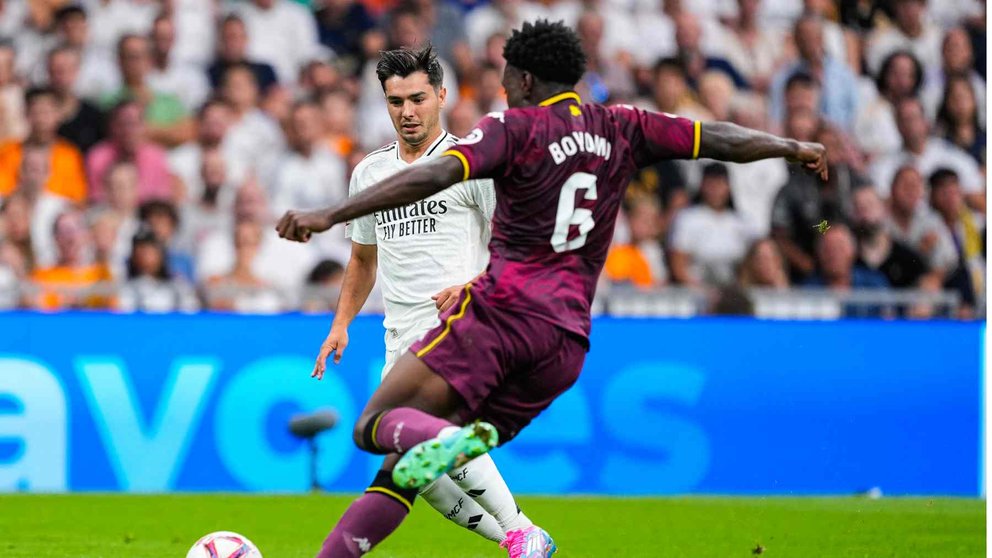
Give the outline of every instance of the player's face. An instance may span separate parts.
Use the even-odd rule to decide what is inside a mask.
[[[439,127],[440,111],[444,106],[446,89],[442,87],[436,92],[429,82],[426,72],[415,72],[406,77],[394,76],[386,80],[384,84],[388,110],[395,129],[401,140],[408,145],[417,146],[422,144],[435,136]]]

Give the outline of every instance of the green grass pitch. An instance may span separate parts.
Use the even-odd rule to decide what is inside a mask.
[[[773,558],[985,557],[985,501],[970,499],[747,498],[701,497],[636,499],[571,497],[567,498],[523,497],[518,500],[529,516],[550,530],[560,546],[559,557],[698,558],[768,557]],[[4,558],[182,558],[194,540],[210,531],[233,530],[246,535],[258,544],[266,558],[312,558],[328,530],[346,507],[352,497],[317,495],[292,496],[208,495],[151,496],[109,495],[0,495],[0,555]],[[369,555],[373,558],[477,558],[506,556],[496,546],[447,522],[421,501],[398,532]]]

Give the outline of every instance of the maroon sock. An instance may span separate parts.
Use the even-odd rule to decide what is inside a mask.
[[[419,410],[411,408],[397,408],[385,412],[380,415],[373,427],[372,435],[375,443],[378,447],[391,452],[403,453],[419,443],[437,436],[442,429],[453,425],[449,422]]]
[[[325,540],[317,558],[356,558],[361,557],[398,528],[410,511],[408,504],[401,502],[395,498],[380,492],[368,492],[351,504],[332,531]]]

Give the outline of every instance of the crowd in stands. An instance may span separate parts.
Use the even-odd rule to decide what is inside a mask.
[[[786,292],[803,286],[841,293],[862,288],[954,294],[956,316],[969,319],[984,312],[985,273],[986,61],[985,1],[976,0],[136,0],[0,0],[0,308],[110,308],[123,311],[326,311],[332,309],[351,247],[340,227],[304,246],[279,240],[272,226],[284,210],[330,205],[346,197],[350,171],[367,153],[396,138],[374,69],[379,50],[432,42],[442,58],[448,95],[443,119],[453,135],[467,135],[481,115],[507,108],[500,83],[506,34],[525,20],[561,19],[578,31],[590,63],[577,89],[585,101],[629,104],[703,120],[723,120],[826,145],[831,167],[827,183],[780,159],[742,165],[700,161],[664,161],[642,170],[631,184],[604,272],[604,286],[651,292],[681,287],[718,292],[731,303],[751,289]],[[933,313],[918,305],[899,312],[920,317]],[[892,315],[869,307],[865,315]]]

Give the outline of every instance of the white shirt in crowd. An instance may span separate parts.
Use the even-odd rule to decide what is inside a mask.
[[[250,1],[237,2],[234,11],[244,19],[249,39],[248,58],[272,64],[280,82],[293,83],[298,81],[299,70],[308,62],[316,58],[321,50],[318,41],[316,24],[313,15],[303,6],[290,0],[276,0],[272,8],[266,10],[259,7]]]
[[[205,68],[213,60],[216,43],[215,7],[213,2],[201,0],[173,0],[174,7],[173,16],[176,37],[172,52],[174,62],[196,65]]]
[[[267,178],[271,172],[276,159],[284,149],[285,141],[281,128],[274,120],[259,109],[253,109],[231,125],[225,138],[225,143],[230,143],[230,148],[239,160],[249,162],[249,172],[253,172],[261,178]]]
[[[313,209],[331,206],[343,200],[348,196],[346,163],[328,148],[322,145],[315,146],[309,157],[292,150],[287,150],[276,164],[274,172],[268,186],[273,215],[280,215],[291,209]],[[336,228],[314,238],[311,242],[319,255],[341,262],[347,261],[351,252],[351,243],[346,239],[342,228]]]
[[[457,184],[424,200],[394,210],[384,211],[354,220],[347,225],[346,234],[355,243],[378,246],[379,277],[384,298],[387,351],[400,350],[403,343],[410,344],[438,321],[437,310],[431,296],[448,287],[469,281],[481,272],[489,262],[487,247],[491,233],[491,221],[496,202],[493,183],[489,180],[473,180]],[[353,171],[349,194],[354,195],[409,166],[399,155],[398,143],[394,142],[370,154]],[[415,164],[435,158],[457,142],[453,136],[445,131]]]
[[[252,264],[252,271],[259,278],[276,288],[294,292],[301,286],[317,261],[316,255],[309,244],[289,242],[280,238],[273,225],[266,224],[262,226],[263,232],[261,243],[256,257]],[[203,282],[212,277],[225,274],[231,270],[235,262],[235,250],[231,228],[215,230],[198,246],[195,257],[196,282]]]
[[[727,284],[732,283],[735,277],[735,267],[744,256],[755,235],[741,216],[732,210],[716,211],[704,204],[699,204],[683,210],[674,222],[671,241],[673,250],[688,254],[691,258],[691,268],[694,276],[707,283]]]
[[[869,102],[862,104],[855,122],[853,138],[859,148],[868,154],[870,161],[895,154],[901,150],[903,142],[896,123],[894,107],[886,98],[875,93]]]
[[[920,62],[924,68],[937,68],[941,66],[941,51],[943,35],[940,29],[929,23],[925,23],[923,32],[920,37],[914,39],[907,36],[894,26],[877,29],[870,34],[867,41],[866,54],[867,66],[873,75],[877,75],[886,57],[899,50],[909,50]]]
[[[958,264],[958,255],[949,229],[937,214],[925,205],[921,205],[916,211],[909,223],[907,228],[903,229],[895,220],[890,218],[887,224],[887,229],[894,238],[901,241],[923,253],[922,246],[925,239],[930,236],[936,237],[936,242],[927,255],[927,262],[930,267],[937,270],[950,271],[954,270]]]
[[[165,69],[154,68],[147,76],[147,84],[158,93],[176,95],[189,112],[195,112],[210,95],[211,89],[206,72],[195,66],[172,59]]]
[[[962,150],[943,139],[932,137],[927,140],[925,148],[919,157],[905,151],[881,158],[870,167],[871,177],[882,198],[889,198],[892,182],[899,169],[906,164],[914,164],[926,182],[932,173],[941,168],[947,168],[956,172],[963,192],[970,194],[980,192],[986,187],[976,161]]]
[[[83,0],[81,3],[87,14],[88,39],[89,45],[116,61],[117,44],[119,39],[126,34],[147,35],[160,8],[157,2],[140,2],[132,0]]]
[[[746,164],[726,163],[733,202],[735,208],[734,212],[745,222],[752,233],[759,236],[766,236],[770,231],[772,209],[776,195],[789,179],[789,165],[782,159],[766,159]],[[703,168],[715,161],[706,159],[694,161],[682,161],[681,165],[687,184],[698,186],[701,181]]]
[[[35,203],[31,216],[30,227],[32,250],[34,255],[36,268],[42,268],[54,266],[57,262],[57,251],[53,231],[55,220],[71,204],[64,198],[44,192],[39,195]]]
[[[187,200],[197,200],[202,196],[204,188],[202,174],[203,148],[199,143],[189,142],[172,149],[168,154],[168,164],[170,169],[183,183]],[[225,183],[234,187],[240,186],[249,176],[249,165],[238,153],[229,141],[224,141],[220,147],[226,168],[226,178]]]

